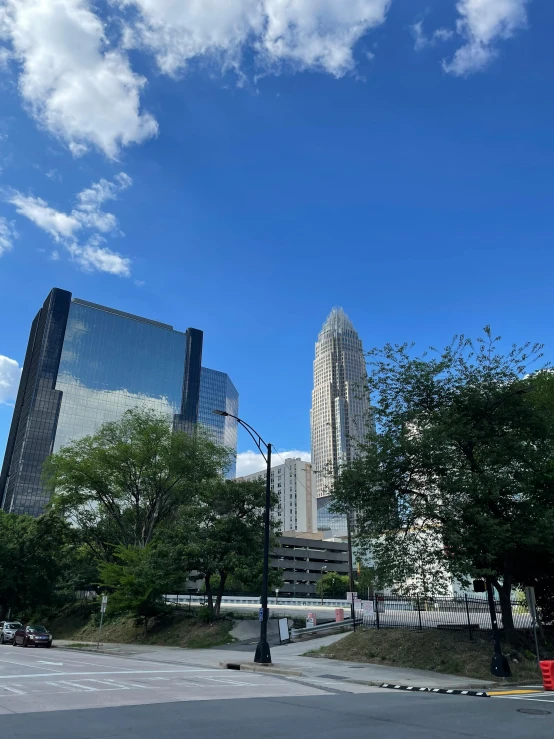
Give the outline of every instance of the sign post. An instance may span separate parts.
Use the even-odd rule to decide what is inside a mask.
[[[106,611],[108,599],[108,595],[103,595],[101,602],[101,608],[100,612],[101,616],[99,630],[98,634],[97,651],[99,648],[103,623],[104,615]]]

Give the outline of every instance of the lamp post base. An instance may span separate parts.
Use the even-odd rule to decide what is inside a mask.
[[[267,641],[260,641],[257,646],[255,655],[254,662],[260,664],[266,664],[268,665],[272,663],[270,649],[269,645]]]
[[[495,653],[492,659],[491,666],[491,675],[502,678],[508,678],[512,676],[511,670],[507,659],[504,655]]]

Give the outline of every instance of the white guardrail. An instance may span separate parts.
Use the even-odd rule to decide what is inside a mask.
[[[291,630],[291,639],[292,641],[312,635],[320,635],[327,632],[339,632],[352,629],[353,625],[352,619],[346,619],[340,622],[329,622],[315,626]],[[356,618],[356,625],[362,625],[362,619]]]
[[[350,609],[350,602],[345,600],[320,599],[313,599],[277,598],[268,598],[268,606],[306,606],[310,607],[314,606],[334,608],[346,608]],[[174,594],[164,595],[164,599],[185,604],[192,603],[204,603],[206,599],[206,595]],[[243,597],[223,596],[222,600],[222,604],[229,604],[246,605],[250,604],[260,606],[260,597]]]

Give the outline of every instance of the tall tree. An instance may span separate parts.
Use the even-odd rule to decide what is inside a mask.
[[[45,465],[45,479],[53,494],[51,506],[81,531],[88,544],[98,556],[109,558],[114,545],[145,547],[154,539],[157,530],[175,516],[180,506],[191,502],[206,482],[216,480],[230,465],[232,452],[215,444],[199,430],[197,434],[190,436],[181,432],[173,432],[166,418],[149,411],[134,409],[126,412],[121,420],[104,424],[95,434],[73,442],[49,458]]]
[[[262,482],[237,482],[219,479],[203,485],[193,505],[183,508],[179,524],[170,531],[178,547],[185,547],[190,569],[195,570],[204,578],[210,613],[215,617],[219,616],[225,585],[229,577],[242,582],[248,582],[260,573],[263,555],[265,489]],[[217,575],[217,586],[214,592],[212,582],[213,577]]]
[[[40,607],[46,607],[54,604],[56,600],[56,590],[62,581],[68,562],[72,533],[67,525],[57,517],[52,515],[45,515],[38,518],[6,513],[0,510],[0,616],[4,615],[10,608],[13,618],[23,611],[28,612]]]
[[[335,488],[338,509],[356,508],[360,542],[375,553],[378,580],[398,588],[406,584],[421,588],[421,576],[434,579],[425,586],[436,591],[448,572],[459,579],[489,575],[500,597],[505,630],[513,630],[510,596],[512,587],[530,577],[528,564],[533,558],[550,556],[554,540],[554,434],[550,372],[529,372],[541,355],[541,345],[513,346],[505,356],[499,350],[499,341],[486,326],[484,336],[474,342],[460,335],[440,353],[433,349],[421,356],[414,355],[408,345],[390,346],[369,353],[369,384],[377,427],[349,469],[343,469]]]

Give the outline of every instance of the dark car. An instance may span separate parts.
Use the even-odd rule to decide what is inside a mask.
[[[25,647],[32,646],[36,647],[43,646],[49,648],[52,646],[52,636],[44,626],[40,625],[29,625],[16,630],[13,640],[13,646],[21,646]]]
[[[4,621],[0,623],[0,644],[3,644],[12,642],[16,631],[23,628],[23,626],[20,622],[14,621]]]

